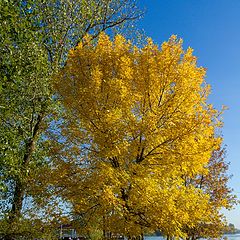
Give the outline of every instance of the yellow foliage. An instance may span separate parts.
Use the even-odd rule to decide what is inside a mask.
[[[215,137],[215,129],[222,124],[218,120],[218,112],[206,101],[211,88],[204,82],[205,69],[197,66],[196,59],[192,54],[192,49],[182,50],[182,40],[173,35],[168,41],[163,43],[160,50],[150,39],[147,45],[140,49],[119,35],[112,41],[107,35],[101,34],[97,43],[93,44],[87,40],[69,53],[69,58],[66,65],[56,78],[55,87],[60,95],[66,108],[71,114],[72,119],[66,131],[66,137],[70,139],[74,136],[81,146],[88,146],[88,150],[84,153],[91,170],[86,168],[85,177],[81,184],[85,186],[86,192],[72,201],[78,212],[83,212],[97,204],[94,213],[91,217],[97,219],[104,216],[105,222],[102,227],[114,233],[119,233],[131,236],[139,234],[146,229],[150,230],[160,229],[165,235],[184,237],[182,227],[186,225],[193,226],[201,221],[208,221],[209,216],[208,201],[210,197],[192,186],[185,186],[183,176],[194,176],[206,171],[205,167],[209,160],[213,150],[218,149],[222,139]]]

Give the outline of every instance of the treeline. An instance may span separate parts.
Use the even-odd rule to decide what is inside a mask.
[[[225,161],[225,150],[222,146],[222,138],[218,133],[221,126],[220,112],[206,102],[211,87],[204,82],[205,69],[197,66],[196,58],[192,54],[192,48],[184,51],[182,47],[182,40],[173,36],[159,48],[149,38],[147,42],[138,35],[134,34],[132,23],[142,15],[135,2],[126,0],[62,0],[38,1],[6,0],[0,2],[0,80],[0,163],[1,191],[0,236],[4,239],[30,239],[39,238],[54,239],[58,237],[56,231],[61,224],[71,222],[80,234],[92,238],[107,238],[108,234],[126,236],[130,239],[138,238],[142,234],[160,229],[163,234],[169,238],[179,237],[195,239],[200,236],[215,237],[223,232],[226,224],[220,212],[222,208],[230,209],[237,201],[227,183],[229,177],[227,173],[228,165]],[[142,44],[134,45],[134,41]]]
[[[227,228],[225,230],[224,234],[236,234],[240,233],[240,230],[235,227],[234,224],[230,223],[231,224],[228,224]]]

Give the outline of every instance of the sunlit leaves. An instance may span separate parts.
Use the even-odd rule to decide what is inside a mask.
[[[133,20],[139,16],[139,11],[133,11],[136,6],[135,1],[104,1],[64,0],[58,1],[8,0],[0,2],[0,18],[1,22],[0,31],[0,63],[1,67],[0,78],[0,166],[0,177],[1,196],[5,200],[0,203],[1,214],[6,220],[10,227],[4,227],[5,233],[18,234],[17,228],[12,227],[14,221],[20,224],[19,219],[27,216],[33,220],[36,216],[47,221],[44,214],[40,214],[42,208],[49,210],[54,204],[54,197],[53,186],[56,178],[48,179],[46,174],[54,171],[50,156],[48,155],[49,143],[46,133],[46,129],[55,131],[53,116],[57,122],[61,117],[55,113],[59,110],[59,105],[52,89],[51,82],[52,73],[58,71],[65,63],[69,49],[76,46],[89,31],[93,34],[93,39],[98,36],[100,32],[123,26],[128,21]],[[53,215],[58,220],[59,214],[51,210],[47,216]],[[55,203],[59,202],[56,196]],[[48,195],[52,195],[50,200]],[[29,203],[24,205],[24,201]]]
[[[173,36],[159,48],[150,40],[141,50],[119,35],[111,41],[107,35],[101,34],[97,44],[93,44],[86,39],[70,52],[66,66],[55,78],[55,87],[61,96],[66,110],[72,115],[67,130],[64,126],[64,136],[69,144],[78,144],[79,147],[88,146],[87,152],[82,147],[82,159],[87,158],[88,165],[93,170],[86,169],[86,177],[81,181],[82,189],[89,187],[88,193],[81,195],[82,199],[87,198],[84,205],[76,199],[72,199],[73,206],[83,215],[86,211],[86,204],[95,211],[90,218],[97,220],[102,217],[108,222],[103,226],[109,231],[132,235],[141,234],[141,231],[159,229],[167,235],[184,236],[183,225],[193,226],[201,221],[208,221],[210,214],[208,207],[209,195],[194,186],[185,184],[183,176],[193,177],[206,172],[206,166],[211,156],[213,150],[218,148],[222,140],[215,136],[215,130],[221,124],[218,118],[219,112],[206,102],[210,87],[204,81],[205,69],[196,65],[196,58],[192,54],[192,49],[182,50],[182,41]],[[70,151],[66,154],[65,162],[68,158],[73,160]],[[66,195],[78,192],[72,187]],[[118,230],[110,223],[118,221]],[[83,132],[86,137],[82,138]]]

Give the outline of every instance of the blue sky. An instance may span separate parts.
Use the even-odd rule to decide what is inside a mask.
[[[139,22],[139,26],[145,30],[146,35],[152,38],[159,45],[173,34],[175,34],[184,40],[184,48],[191,46],[194,50],[195,55],[198,57],[198,63],[208,69],[206,80],[212,87],[212,93],[208,101],[220,110],[222,105],[226,105],[229,109],[224,114],[224,126],[222,130],[224,142],[227,146],[227,159],[231,164],[229,173],[233,175],[229,185],[234,188],[234,192],[240,199],[240,186],[239,182],[240,178],[240,0],[139,0],[140,7],[146,7],[146,12],[144,18]],[[224,212],[229,222],[234,223],[240,230],[240,205],[235,208],[236,209],[229,212],[225,211]]]

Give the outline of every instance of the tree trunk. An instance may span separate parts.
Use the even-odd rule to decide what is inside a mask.
[[[21,212],[22,210],[25,191],[25,190],[23,179],[20,179],[20,176],[18,176],[15,181],[15,185],[13,195],[12,207],[11,208],[9,217],[8,222],[9,222],[10,230],[13,226],[13,223],[18,220],[21,216]],[[21,166],[21,170],[23,174],[24,173],[30,161],[35,148],[35,142],[37,142],[40,125],[42,121],[43,117],[43,113],[40,113],[37,118],[37,120],[32,130],[32,136],[28,141],[26,144],[26,148],[25,152]],[[10,240],[15,239],[14,236],[10,236],[13,234],[7,236],[3,239]],[[25,179],[24,179],[25,182],[27,180]]]
[[[20,217],[23,203],[24,191],[23,185],[21,181],[22,180],[18,180],[20,179],[16,180],[16,183],[14,191],[13,201],[11,210],[9,218],[10,223],[12,223],[17,219]]]

